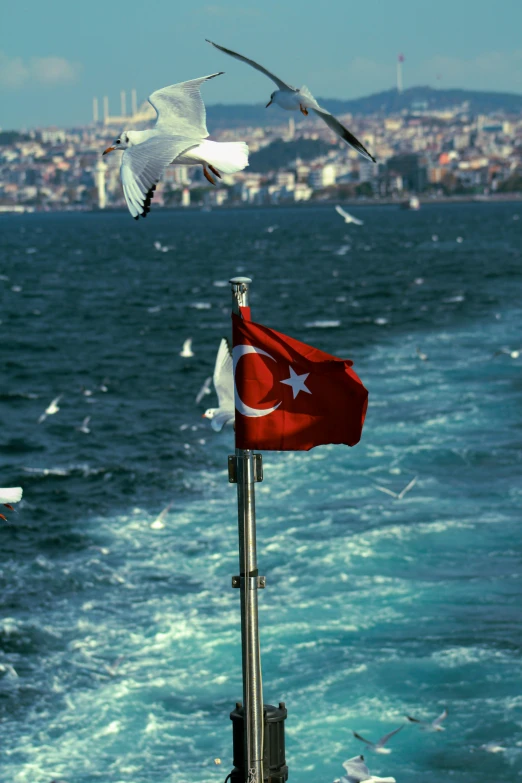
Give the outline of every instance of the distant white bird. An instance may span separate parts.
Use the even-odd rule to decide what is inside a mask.
[[[509,348],[501,348],[493,354],[493,356],[497,356],[503,354],[510,356],[510,358],[514,359],[518,359],[520,356],[520,350],[513,350]]]
[[[7,507],[9,510],[14,511],[12,504],[20,501],[22,497],[23,491],[22,487],[13,487],[9,488],[0,488],[0,503]],[[6,517],[0,513],[0,518],[6,520]]]
[[[159,252],[164,252],[162,253],[168,252],[169,248],[168,246],[163,246],[160,241],[155,241],[154,244],[154,248]]]
[[[265,75],[277,85],[278,89],[271,94],[267,107],[274,102],[285,110],[294,111],[300,110],[304,115],[308,115],[308,109],[314,111],[328,126],[334,133],[340,137],[364,157],[372,162],[376,162],[374,157],[368,152],[361,142],[330,113],[319,105],[307,87],[303,86],[299,89],[288,84],[254,61],[233,51],[207,40],[211,45],[232,57],[248,64]]]
[[[209,134],[206,125],[206,111],[200,92],[200,86],[206,81],[220,75],[222,72],[166,87],[156,91],[149,96],[149,101],[158,114],[154,129],[140,131],[136,130],[123,131],[117,139],[104,151],[104,155],[114,150],[124,150],[120,170],[124,194],[131,215],[136,219],[148,214],[156,185],[169,164],[188,165],[202,165],[205,177],[212,184],[216,184],[208,169],[219,178],[222,173],[232,174],[245,168],[248,164],[248,146],[243,142],[216,142],[206,140]]]
[[[419,358],[423,361],[424,361],[428,360],[428,356],[426,353],[422,352],[420,348],[418,346],[416,349],[416,352]]]
[[[419,724],[422,729],[429,731],[443,731],[446,729],[440,725],[447,717],[448,715],[446,708],[437,718],[430,722],[416,719],[410,716],[406,715],[407,720],[413,723]]]
[[[389,489],[378,485],[374,485],[376,489],[389,495],[401,501],[406,494],[406,493],[411,490],[416,483],[419,476],[415,476],[404,488],[400,493],[396,493]]]
[[[184,341],[182,349],[179,355],[184,358],[190,358],[194,356],[192,349],[192,338],[189,338]]]
[[[217,394],[219,407],[207,409],[203,415],[203,417],[210,419],[212,428],[218,432],[228,423],[234,424],[235,414],[234,387],[233,372],[233,361],[230,346],[225,337],[221,341],[216,359],[213,377],[214,386]]]
[[[91,417],[87,416],[88,417],[85,417],[81,425],[82,426],[77,427],[76,430],[85,434],[89,434],[91,431],[88,425],[90,421]]]
[[[363,221],[356,218],[344,210],[338,205],[336,204],[335,209],[338,214],[343,217],[346,223],[353,223],[356,225],[363,225]]]
[[[403,724],[401,726],[385,735],[375,742],[375,743],[364,738],[356,732],[353,731],[354,737],[368,745],[373,751],[379,754],[390,754],[392,751],[388,748],[384,747],[391,737],[398,733],[403,729]]]
[[[173,504],[173,501],[165,507],[151,524],[151,529],[163,529],[165,526],[165,520]]]
[[[492,753],[498,753],[505,752],[506,748],[498,743],[493,741],[484,744],[480,746],[480,749]]]
[[[43,422],[48,416],[56,414],[60,409],[58,405],[59,401],[61,400],[63,395],[60,395],[54,399],[40,416],[38,420],[39,424]]]
[[[205,380],[197,395],[195,399],[196,404],[200,403],[204,396],[211,393],[212,376],[208,376]]]
[[[342,764],[347,774],[340,778],[340,783],[362,783],[366,781],[369,783],[396,783],[395,778],[391,777],[384,778],[372,775],[364,763],[364,757],[361,755],[348,759]]]

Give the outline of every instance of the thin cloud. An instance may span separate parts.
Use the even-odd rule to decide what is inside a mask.
[[[20,57],[11,57],[0,51],[0,88],[7,90],[16,90],[36,84],[40,86],[49,87],[74,83],[78,78],[81,66],[62,57],[52,56],[35,58],[25,61]]]
[[[203,6],[199,13],[210,16],[219,17],[257,17],[261,16],[259,9],[249,8],[244,8],[240,6],[233,6],[214,4],[208,4]]]

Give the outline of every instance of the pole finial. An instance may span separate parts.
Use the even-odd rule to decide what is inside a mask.
[[[249,286],[252,281],[249,277],[235,277],[229,280],[232,288],[232,296],[233,302],[232,309],[235,314],[239,315],[239,308],[249,306]]]

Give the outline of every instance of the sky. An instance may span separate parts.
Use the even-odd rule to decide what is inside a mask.
[[[136,87],[140,101],[160,87],[223,70],[227,73],[204,86],[205,103],[266,103],[274,87],[266,77],[210,47],[206,38],[251,57],[297,87],[306,84],[315,96],[348,99],[370,94],[395,86],[397,53],[405,54],[403,86],[427,85],[522,93],[522,0],[364,0],[246,0],[240,1],[160,0],[18,0],[0,4],[0,127],[5,130],[49,126],[70,127],[88,123],[92,117],[92,97],[109,96],[111,114],[119,114],[120,90],[126,90],[128,107],[131,89]]]

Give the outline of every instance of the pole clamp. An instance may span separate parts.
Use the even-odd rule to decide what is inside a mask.
[[[228,469],[229,483],[237,483],[238,479],[238,460],[242,458],[235,455],[229,455],[228,460]],[[259,482],[263,481],[263,473],[262,454],[252,454],[253,464],[253,468],[254,482]]]
[[[266,576],[255,576],[253,577],[249,577],[249,583],[250,589],[264,589],[266,585]],[[236,575],[232,577],[231,583],[233,588],[244,588],[245,579],[244,576]]]

